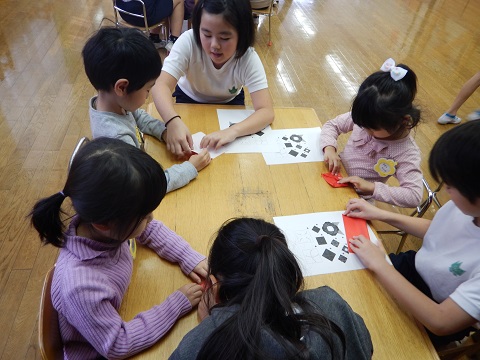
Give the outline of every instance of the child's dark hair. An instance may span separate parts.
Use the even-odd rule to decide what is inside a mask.
[[[123,78],[129,81],[127,88],[128,93],[141,89],[148,82],[157,78],[160,74],[162,66],[160,55],[153,44],[140,30],[132,28],[126,28],[104,27],[97,31],[86,43],[82,51],[85,71],[91,83],[97,90],[110,91],[118,80]]]
[[[351,113],[353,121],[356,125],[366,129],[377,130],[383,129],[387,131],[391,134],[414,128],[420,122],[420,110],[414,106],[413,102],[415,98],[417,90],[417,78],[414,72],[407,65],[401,64],[396,65],[407,70],[406,76],[396,82],[391,76],[390,72],[378,71],[372,74],[365,79],[361,85],[352,105]],[[409,119],[405,118],[409,115]]]
[[[58,247],[64,247],[64,225],[61,219],[62,210],[61,206],[65,198],[70,197],[74,208],[79,217],[81,222],[89,224],[100,224],[112,226],[118,238],[125,241],[143,218],[157,208],[166,193],[166,178],[162,168],[153,158],[146,153],[118,139],[106,138],[99,138],[85,144],[76,154],[69,171],[65,185],[62,191],[39,201],[35,204],[30,214],[32,224],[38,232],[42,242],[51,244]]]
[[[253,22],[251,6],[249,0],[199,0],[195,5],[192,16],[192,26],[194,33],[194,37],[197,45],[201,48],[200,29],[201,18],[204,11],[213,15],[221,14],[226,22],[235,28],[238,34],[238,41],[235,58],[239,59],[243,56],[250,46],[253,46],[255,38],[255,30]]]
[[[288,358],[309,359],[312,355],[307,347],[300,339],[304,331],[314,331],[324,338],[330,347],[334,359],[344,358],[345,338],[341,329],[322,315],[303,297],[297,294],[303,287],[303,278],[301,270],[293,254],[288,248],[285,237],[278,227],[262,220],[251,218],[237,218],[228,221],[222,225],[211,248],[209,256],[209,271],[217,278],[219,286],[217,307],[239,305],[239,310],[215,330],[204,343],[196,359],[265,359],[270,357],[260,348],[261,332],[266,331],[283,347]],[[343,348],[338,349],[338,343],[343,344]]]
[[[429,168],[433,178],[437,181],[443,180],[446,184],[455,188],[473,204],[480,198],[480,188],[478,180],[480,177],[480,171],[478,166],[480,163],[480,120],[474,120],[469,122],[459,125],[441,135],[434,145],[430,153],[429,160]]]

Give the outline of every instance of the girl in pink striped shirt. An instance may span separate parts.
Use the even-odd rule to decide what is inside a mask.
[[[362,197],[392,204],[402,207],[416,207],[420,202],[423,194],[420,150],[411,135],[411,130],[420,122],[420,110],[413,105],[417,89],[417,79],[415,73],[408,66],[400,64],[396,67],[393,59],[387,59],[380,70],[367,77],[361,85],[352,105],[352,111],[338,116],[325,124],[322,129],[320,140],[324,155],[324,160],[333,174],[338,174],[342,162],[348,175],[341,179],[338,183],[350,183]],[[337,139],[340,134],[352,132],[342,153],[337,154]],[[400,186],[390,186],[385,183],[392,176],[397,179]]]

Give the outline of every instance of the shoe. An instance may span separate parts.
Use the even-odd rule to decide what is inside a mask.
[[[438,119],[438,123],[441,124],[457,124],[461,122],[461,118],[455,115],[447,114],[449,113],[445,113]]]
[[[171,52],[172,46],[173,48],[174,42],[170,40],[166,43],[165,48],[168,52]]]
[[[157,34],[150,34],[150,39],[153,43],[156,49],[166,48],[164,47],[167,45],[166,41],[160,39],[159,35]]]
[[[480,109],[477,109],[477,110],[467,115],[467,120],[472,121],[472,120],[476,120],[480,119]]]

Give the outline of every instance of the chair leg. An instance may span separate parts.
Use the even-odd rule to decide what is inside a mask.
[[[436,195],[436,191],[433,195],[433,200],[434,202],[437,206],[439,208],[442,206],[439,201]]]
[[[396,254],[399,254],[404,245],[405,242],[408,236],[408,233],[404,232],[402,232],[402,235],[398,246],[396,252]]]

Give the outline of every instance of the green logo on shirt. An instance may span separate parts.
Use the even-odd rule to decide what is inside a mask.
[[[454,263],[449,267],[449,271],[455,276],[460,276],[466,272],[462,269],[460,267],[462,263],[458,261]]]
[[[233,89],[229,89],[229,91],[231,94],[235,94],[238,90],[235,86],[235,85],[231,88]]]

